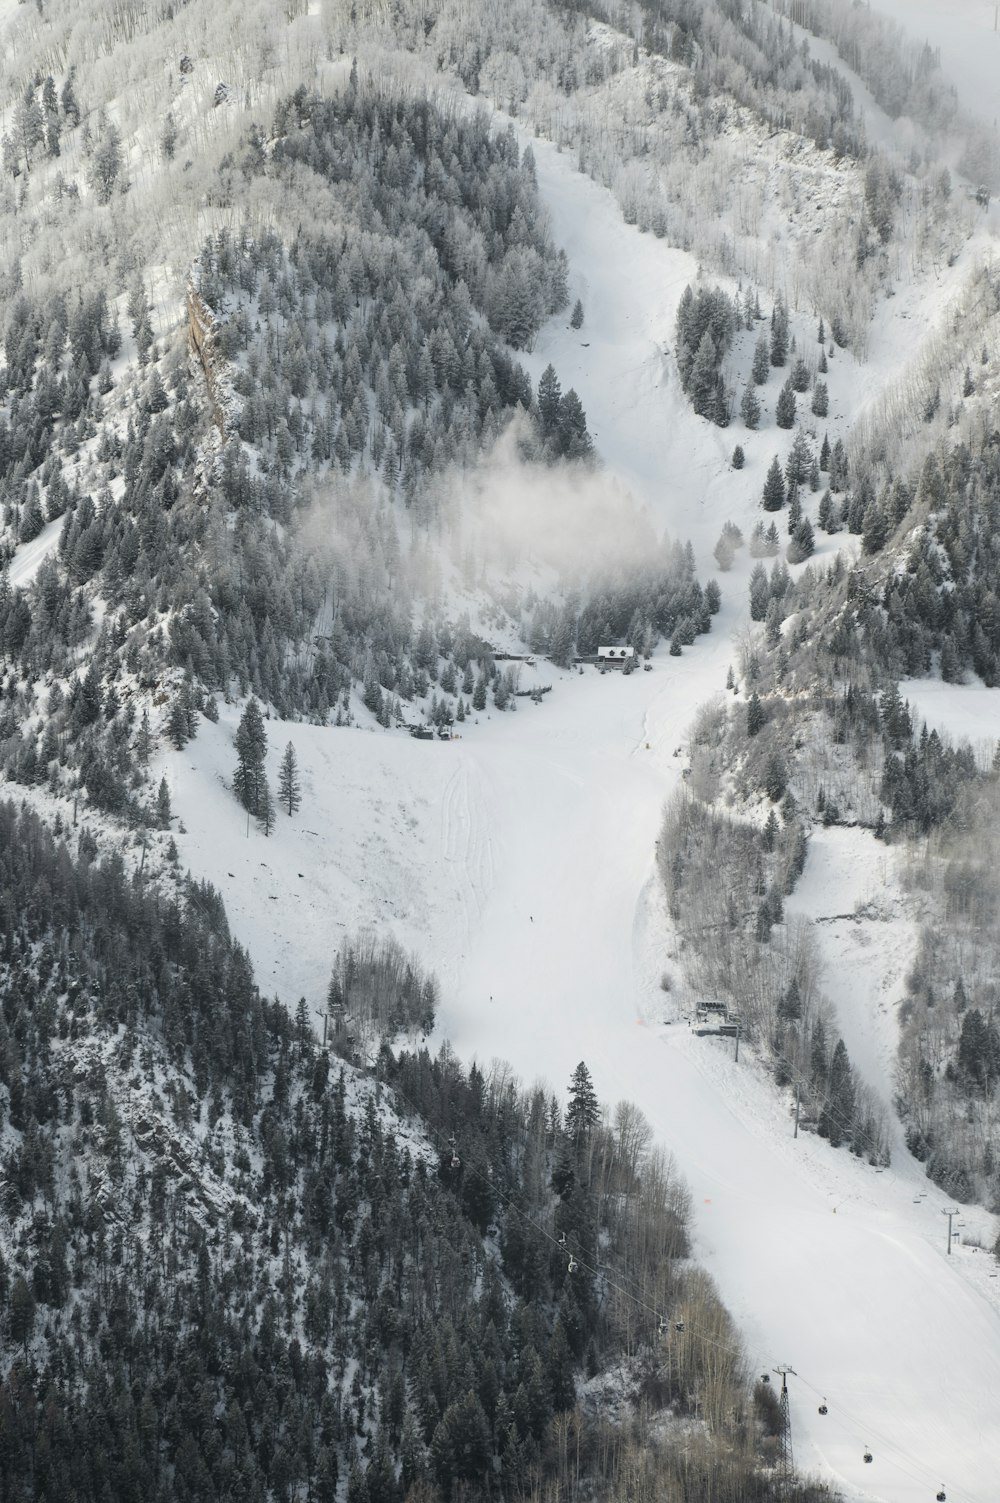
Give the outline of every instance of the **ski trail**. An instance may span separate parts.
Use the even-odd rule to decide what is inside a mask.
[[[441,822],[441,855],[448,868],[456,868],[450,875],[456,884],[454,890],[463,913],[466,932],[470,934],[482,917],[486,901],[493,884],[494,872],[494,846],[478,769],[464,756],[447,782],[442,799]]]

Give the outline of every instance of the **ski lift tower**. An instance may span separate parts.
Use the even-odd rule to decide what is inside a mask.
[[[787,1375],[796,1375],[795,1370],[786,1364],[780,1364],[774,1370],[782,1379],[780,1399],[780,1415],[781,1427],[779,1469],[782,1482],[787,1483],[792,1482],[794,1466],[787,1382]]]

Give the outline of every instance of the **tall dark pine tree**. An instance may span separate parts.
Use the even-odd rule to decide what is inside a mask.
[[[543,437],[548,438],[557,432],[560,423],[561,409],[561,388],[553,364],[548,364],[539,381],[537,397],[539,415]]]
[[[600,1120],[599,1105],[590,1074],[585,1064],[582,1060],[573,1072],[569,1088],[570,1101],[565,1114],[565,1127],[567,1135],[578,1144],[583,1142]]]
[[[293,745],[290,740],[286,746],[280,766],[278,784],[280,801],[291,817],[301,805],[301,790],[299,781],[296,755]]]
[[[784,479],[779,458],[775,456],[768,471],[764,484],[762,500],[763,508],[768,511],[777,511],[784,506],[786,496]]]
[[[265,760],[267,748],[267,738],[260,707],[255,698],[251,697],[242,716],[235,738],[238,760],[234,776],[234,790],[239,801],[248,812],[256,817],[261,817],[264,809],[266,786]]]
[[[830,1067],[827,1100],[819,1119],[818,1128],[820,1135],[828,1138],[832,1146],[836,1147],[851,1136],[855,1106],[855,1090],[852,1071],[844,1042],[840,1038],[835,1048]]]
[[[771,366],[780,367],[785,365],[788,353],[789,333],[788,312],[780,294],[775,303],[771,321],[770,356]]]

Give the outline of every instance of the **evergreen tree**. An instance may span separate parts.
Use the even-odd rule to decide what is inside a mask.
[[[715,418],[716,379],[718,354],[711,329],[706,328],[701,338],[690,372],[687,388],[696,415]]]
[[[735,556],[735,549],[729,536],[724,530],[715,546],[713,553],[716,561],[721,571],[727,572],[731,569]]]
[[[752,571],[749,585],[751,618],[756,621],[765,621],[770,595],[767,574],[763,564],[758,562]]]
[[[560,454],[570,459],[587,457],[592,451],[592,442],[587,427],[586,416],[578,395],[571,387],[562,398],[559,406],[558,425],[558,441]]]
[[[589,1071],[582,1060],[574,1070],[568,1090],[570,1100],[565,1114],[565,1130],[568,1137],[579,1145],[600,1122],[600,1113],[598,1101]]]
[[[10,1337],[13,1342],[21,1344],[25,1354],[34,1328],[36,1312],[36,1302],[31,1290],[23,1276],[18,1275],[13,1284],[10,1299],[10,1307],[8,1319],[8,1328]]]
[[[787,528],[789,535],[793,536],[801,521],[803,516],[800,494],[796,483],[789,487],[788,499]]]
[[[800,988],[797,979],[793,976],[779,1001],[777,1012],[780,1019],[787,1022],[798,1022],[802,1016],[802,1004]]]
[[[190,735],[187,708],[184,703],[183,697],[179,694],[175,698],[171,706],[167,724],[167,733],[175,749],[179,750],[184,747]]]
[[[582,327],[584,320],[584,312],[581,299],[577,299],[573,308],[570,321],[571,326],[575,331]]]
[[[289,740],[283,754],[279,770],[279,799],[290,817],[299,809],[301,802],[301,794],[296,755],[293,744]]]
[[[123,163],[123,156],[120,136],[117,129],[113,124],[109,124],[103,134],[91,158],[90,177],[96,200],[100,205],[106,205],[111,199],[120,175]]]
[[[765,722],[765,716],[763,708],[758,692],[754,690],[747,704],[746,727],[748,736],[753,737],[757,735]]]
[[[889,520],[878,501],[873,501],[865,508],[862,528],[863,550],[865,554],[875,554],[883,548],[889,537]]]
[[[165,775],[161,779],[159,786],[157,798],[157,815],[159,824],[162,829],[169,828],[171,817],[171,804],[168,786]]]
[[[779,457],[775,455],[769,468],[763,489],[762,504],[766,511],[778,511],[784,506],[786,497],[785,484]]]
[[[787,430],[795,426],[797,406],[795,393],[790,383],[786,382],[779,394],[775,409],[775,420],[778,427]]]
[[[761,413],[761,407],[760,402],[756,395],[753,384],[748,382],[741,397],[740,413],[746,427],[751,430],[756,430],[759,424]]]
[[[543,372],[538,384],[537,401],[540,422],[543,437],[547,438],[556,434],[559,426],[561,403],[561,388],[554,366],[550,363]]]
[[[274,826],[275,820],[275,804],[266,777],[262,769],[258,782],[257,804],[256,815],[259,824],[265,836],[269,836]]]
[[[789,487],[802,485],[808,478],[812,459],[812,455],[808,439],[800,427],[796,433],[786,461],[785,476]]]
[[[814,388],[811,406],[812,415],[825,418],[828,414],[829,404],[827,383],[822,380],[817,380]],[[820,467],[826,468],[825,464]]]
[[[827,1099],[821,1112],[817,1129],[821,1136],[827,1137],[833,1147],[839,1146],[852,1133],[855,1104],[855,1091],[853,1075],[843,1040],[839,1038],[830,1064]]]
[[[234,776],[234,792],[244,808],[255,817],[261,817],[266,789],[265,761],[267,748],[267,737],[260,706],[255,698],[251,697],[240,720],[235,739],[238,761]]]
[[[762,332],[755,347],[751,371],[752,380],[754,385],[759,386],[766,384],[769,375],[770,365],[769,347],[766,335]]]
[[[795,528],[792,538],[787,550],[788,562],[795,564],[802,563],[813,555],[815,547],[815,540],[812,525],[808,517],[803,516]]]
[[[771,365],[776,368],[784,366],[787,359],[789,343],[789,327],[787,310],[783,299],[779,294],[772,313],[769,355]]]

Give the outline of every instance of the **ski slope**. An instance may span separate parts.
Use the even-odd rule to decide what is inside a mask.
[[[516,714],[478,716],[459,741],[421,743],[371,727],[340,730],[270,723],[270,776],[290,738],[303,768],[303,810],[266,840],[251,828],[228,793],[238,706],[164,762],[176,814],[181,862],[221,888],[234,932],[250,949],[262,988],[321,1012],[333,954],[343,936],[368,923],[386,927],[436,969],[443,986],[437,1033],[467,1059],[506,1058],[527,1081],[542,1077],[560,1091],[582,1057],[604,1100],[633,1099],[677,1158],[693,1192],[697,1255],[714,1275],[760,1369],[788,1362],[795,1459],[853,1498],[926,1503],[944,1480],[951,1503],[995,1503],[1000,1442],[1000,1303],[993,1259],[965,1243],[946,1256],[944,1200],[899,1145],[891,1169],[881,1173],[805,1134],[794,1140],[787,1107],[745,1049],[736,1065],[727,1042],[696,1038],[658,981],[677,964],[653,865],[662,801],[681,785],[684,734],[699,706],[722,687],[745,616],[747,560],[725,578],[725,606],[710,635],[677,659],[658,653],[651,672],[626,677],[539,669],[554,688],[541,707],[521,700]],[[711,572],[710,549],[727,515],[749,531],[766,461],[787,436],[769,432],[749,470],[734,477],[727,460],[740,431],[723,433],[691,415],[667,357],[677,297],[695,270],[685,256],[624,226],[608,194],[574,172],[568,159],[539,144],[539,177],[587,313],[583,330],[545,329],[531,360],[534,376],[552,359],[565,386],[576,385],[605,459],[677,536],[692,536],[701,574]],[[822,936],[844,1031],[890,1099],[891,1009],[908,942],[903,920],[892,912],[862,945],[848,928]],[[851,912],[889,882],[880,847],[831,835],[816,842],[796,902],[814,918]],[[966,1231],[992,1243],[993,1218],[975,1213]]]

